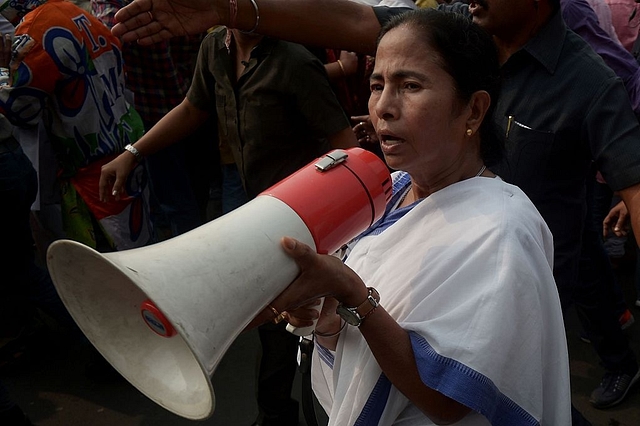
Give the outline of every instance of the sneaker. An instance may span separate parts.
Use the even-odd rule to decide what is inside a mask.
[[[631,326],[635,321],[634,318],[629,309],[626,309],[624,313],[619,317],[619,322],[622,330],[624,330]]]
[[[607,408],[615,405],[621,402],[626,396],[630,389],[640,378],[640,368],[634,376],[619,372],[616,373],[610,372],[605,373],[604,377],[599,385],[591,394],[589,402],[596,408]]]

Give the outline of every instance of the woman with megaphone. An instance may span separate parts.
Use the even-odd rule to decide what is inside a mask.
[[[383,218],[345,247],[343,258],[318,254],[307,245],[292,238],[282,239],[282,248],[302,270],[294,282],[256,318],[255,323],[269,320],[281,313],[295,327],[307,327],[317,319],[312,369],[313,390],[329,417],[329,425],[529,424],[570,425],[570,397],[568,358],[562,315],[552,272],[553,242],[549,229],[529,199],[519,188],[506,183],[488,169],[503,153],[502,141],[492,127],[492,115],[499,87],[499,64],[492,38],[466,18],[446,13],[421,10],[399,15],[383,28],[378,43],[375,68],[371,77],[370,117],[388,165],[393,169],[393,194]],[[315,309],[323,296],[326,300],[320,315]]]

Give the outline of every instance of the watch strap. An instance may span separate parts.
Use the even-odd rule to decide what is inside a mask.
[[[361,322],[369,315],[379,306],[380,296],[377,290],[372,287],[368,287],[368,294],[366,299],[358,306],[355,309],[361,319]]]
[[[356,327],[360,327],[365,318],[371,314],[379,306],[380,296],[376,289],[372,287],[368,287],[368,294],[366,299],[359,305],[355,307],[346,307],[341,303],[338,307],[337,312],[348,322]]]

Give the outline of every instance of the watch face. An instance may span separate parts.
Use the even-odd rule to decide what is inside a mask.
[[[352,310],[342,305],[338,305],[336,312],[339,316],[345,320],[349,324],[355,326],[359,326],[361,320],[359,316],[355,310]]]

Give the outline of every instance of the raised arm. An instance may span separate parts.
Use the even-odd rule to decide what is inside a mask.
[[[303,44],[343,49],[360,53],[373,54],[380,25],[372,7],[346,0],[326,0],[319,2],[304,0],[237,0],[237,14],[234,23],[230,16],[230,2],[226,0],[137,0],[116,13],[116,19],[119,23],[113,28],[113,33],[126,42],[137,41],[141,44],[150,44],[176,36],[201,33],[215,25],[224,25],[248,31],[254,29],[258,33]]]

